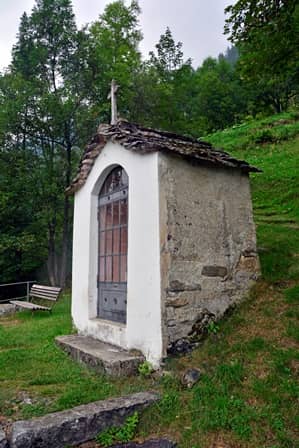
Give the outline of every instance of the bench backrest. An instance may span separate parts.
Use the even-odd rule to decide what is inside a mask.
[[[35,298],[52,301],[54,302],[58,300],[59,295],[61,292],[62,288],[56,287],[47,286],[34,284],[31,288],[29,293],[30,297]]]

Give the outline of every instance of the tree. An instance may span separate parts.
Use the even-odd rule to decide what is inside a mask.
[[[6,138],[11,140],[11,150],[17,152],[21,141],[23,149],[29,158],[33,154],[38,165],[36,184],[34,192],[35,201],[39,206],[37,215],[41,216],[40,231],[46,233],[45,243],[48,251],[48,272],[50,283],[64,286],[67,272],[67,261],[70,247],[71,231],[71,209],[70,198],[64,195],[64,189],[69,185],[78,154],[75,147],[85,135],[81,126],[87,111],[87,105],[81,87],[80,77],[82,62],[79,57],[79,41],[70,0],[37,0],[30,16],[24,14],[21,19],[18,41],[13,50],[13,61],[11,65],[11,73],[7,74],[7,84],[19,82],[20,90],[12,94],[12,89],[3,91],[7,107],[15,112],[13,120],[3,120],[1,128]],[[17,104],[12,104],[15,99]]]
[[[229,16],[226,20],[225,33],[230,35],[230,40],[237,45],[240,51],[239,69],[244,79],[259,87],[259,91],[263,93],[264,100],[268,100],[278,113],[287,107],[290,99],[296,94],[298,88],[299,70],[299,6],[297,0],[240,0],[225,9]]]
[[[18,40],[13,49],[13,60],[9,71],[0,81],[0,103],[3,107],[0,113],[0,163],[4,166],[17,159],[15,174],[19,173],[25,185],[22,195],[17,187],[8,192],[6,186],[13,183],[13,170],[6,170],[2,183],[3,191],[0,200],[4,203],[17,203],[26,196],[28,204],[33,200],[34,208],[28,207],[27,220],[23,220],[19,227],[13,226],[8,218],[9,231],[2,235],[6,245],[0,245],[0,266],[2,246],[3,261],[13,253],[17,238],[26,230],[26,252],[37,262],[30,265],[33,270],[40,266],[41,260],[35,252],[34,243],[30,246],[29,241],[39,241],[39,253],[47,256],[48,275],[50,283],[65,286],[70,250],[72,211],[71,199],[63,193],[69,184],[80,154],[79,146],[86,142],[98,122],[109,117],[109,104],[107,96],[111,79],[115,78],[121,85],[119,106],[122,115],[129,115],[134,94],[133,79],[140,66],[140,54],[138,50],[141,34],[138,28],[138,15],[140,11],[137,1],[132,1],[128,9],[121,0],[108,5],[100,19],[90,27],[77,31],[70,0],[37,0],[31,14],[22,16],[19,29]],[[16,278],[29,273],[29,263],[20,262],[18,271],[10,264],[11,272]],[[21,214],[27,205],[23,202],[25,207],[20,207]],[[32,228],[36,234],[30,233]]]
[[[230,46],[232,47],[227,47],[227,48],[224,54],[222,53],[219,54],[218,59],[218,60],[225,59],[230,65],[234,67],[236,64],[239,58],[239,52],[237,47],[235,46]]]
[[[99,117],[100,121],[109,121],[110,113],[109,103],[107,101],[107,95],[110,88],[111,80],[115,79],[120,86],[118,105],[119,113],[124,117],[129,118],[134,96],[134,80],[141,64],[141,55],[138,49],[142,36],[139,26],[139,19],[140,9],[137,1],[133,0],[128,8],[125,4],[123,0],[118,0],[106,6],[104,12],[99,18],[99,20],[93,23],[88,30],[87,61],[89,72],[90,81],[89,85],[90,91],[90,98]]]
[[[188,113],[189,109],[188,104],[192,94],[192,78],[194,74],[190,59],[184,60],[181,42],[176,43],[169,28],[167,28],[164,34],[160,36],[159,41],[156,46],[156,52],[150,52],[148,61],[143,64],[142,70],[137,81],[136,100],[138,103],[139,108],[136,114],[142,122],[151,126],[172,131],[185,133],[189,133]]]
[[[182,45],[183,46],[182,42],[175,43],[171,31],[167,26],[165,33],[160,36],[160,40],[156,45],[156,55],[154,52],[150,52],[150,63],[155,66],[157,70],[161,77],[167,77],[183,66],[184,62],[183,57]]]
[[[232,124],[240,118],[246,111],[246,98],[244,94],[244,90],[236,74],[234,67],[223,58],[217,60],[212,58],[207,58],[200,67],[196,70],[195,81],[196,89],[193,98],[192,104],[194,128],[202,134],[226,127]]]
[[[9,74],[0,76],[0,220],[1,224],[0,239],[0,269],[2,282],[6,282],[27,279],[42,265],[47,256],[46,235],[47,229],[40,215],[39,202],[36,197],[36,193],[39,184],[38,175],[39,158],[35,151],[34,147],[29,144],[26,134],[19,128],[19,122],[26,114],[30,94],[22,78]]]

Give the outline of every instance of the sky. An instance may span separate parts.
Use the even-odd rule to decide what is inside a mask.
[[[149,51],[153,50],[160,37],[165,32],[167,25],[170,29],[175,40],[183,42],[183,51],[186,59],[190,57],[193,61],[194,66],[198,66],[208,56],[217,57],[220,52],[224,52],[229,44],[223,34],[223,29],[225,17],[224,8],[236,0],[138,0],[142,10],[140,23],[144,38],[140,48],[145,58],[148,56]],[[11,49],[16,40],[21,15],[25,11],[29,14],[35,2],[35,0],[0,0],[0,69],[6,67],[10,62]],[[73,5],[78,27],[96,20],[103,11],[105,7],[112,0],[73,0]]]

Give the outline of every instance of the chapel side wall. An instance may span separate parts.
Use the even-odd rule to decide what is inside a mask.
[[[191,334],[195,336],[196,328],[201,328],[201,321],[210,313],[218,319],[233,304],[239,301],[248,291],[259,272],[259,264],[256,249],[256,236],[252,210],[249,176],[237,170],[213,167],[195,166],[181,158],[159,154],[160,212],[160,229],[162,312],[164,350],[174,342]]]

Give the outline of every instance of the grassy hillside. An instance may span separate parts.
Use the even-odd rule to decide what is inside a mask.
[[[151,436],[167,436],[178,441],[181,448],[299,448],[298,383],[299,363],[299,114],[294,113],[275,116],[259,121],[252,121],[207,137],[213,144],[263,169],[263,174],[252,174],[252,193],[263,276],[246,302],[219,323],[200,347],[188,356],[168,360],[165,367],[170,373],[164,377],[134,378],[115,381],[95,374],[72,362],[53,344],[54,336],[72,331],[68,297],[59,303],[50,317],[45,313],[37,313],[33,318],[30,312],[21,313],[16,317],[0,319],[0,423],[11,419],[28,418],[110,396],[123,394],[144,389],[159,389],[163,400],[142,416],[138,431],[138,440]],[[203,377],[193,389],[185,390],[178,379],[185,368],[200,367]]]
[[[191,355],[171,362],[169,368],[174,372],[182,371],[189,366],[200,367],[204,373],[202,380],[190,391],[182,391],[176,377],[164,380],[165,393],[159,412],[153,412],[143,422],[148,432],[168,433],[181,442],[179,447],[192,448],[292,448],[299,447],[298,379],[299,369],[299,261],[299,113],[278,115],[257,121],[251,121],[206,137],[214,146],[222,148],[235,156],[246,160],[262,169],[264,173],[251,175],[252,194],[262,272],[262,277],[248,300],[230,316],[219,323],[219,331],[208,338],[203,345]]]
[[[255,219],[257,226],[258,242],[264,278],[270,281],[284,281],[299,278],[299,256],[295,257],[299,252],[299,119],[299,112],[286,114],[276,115],[260,121],[251,121],[221,132],[209,136],[208,140],[214,145],[222,148],[239,158],[243,158],[262,169],[263,174],[251,174],[252,195]]]

